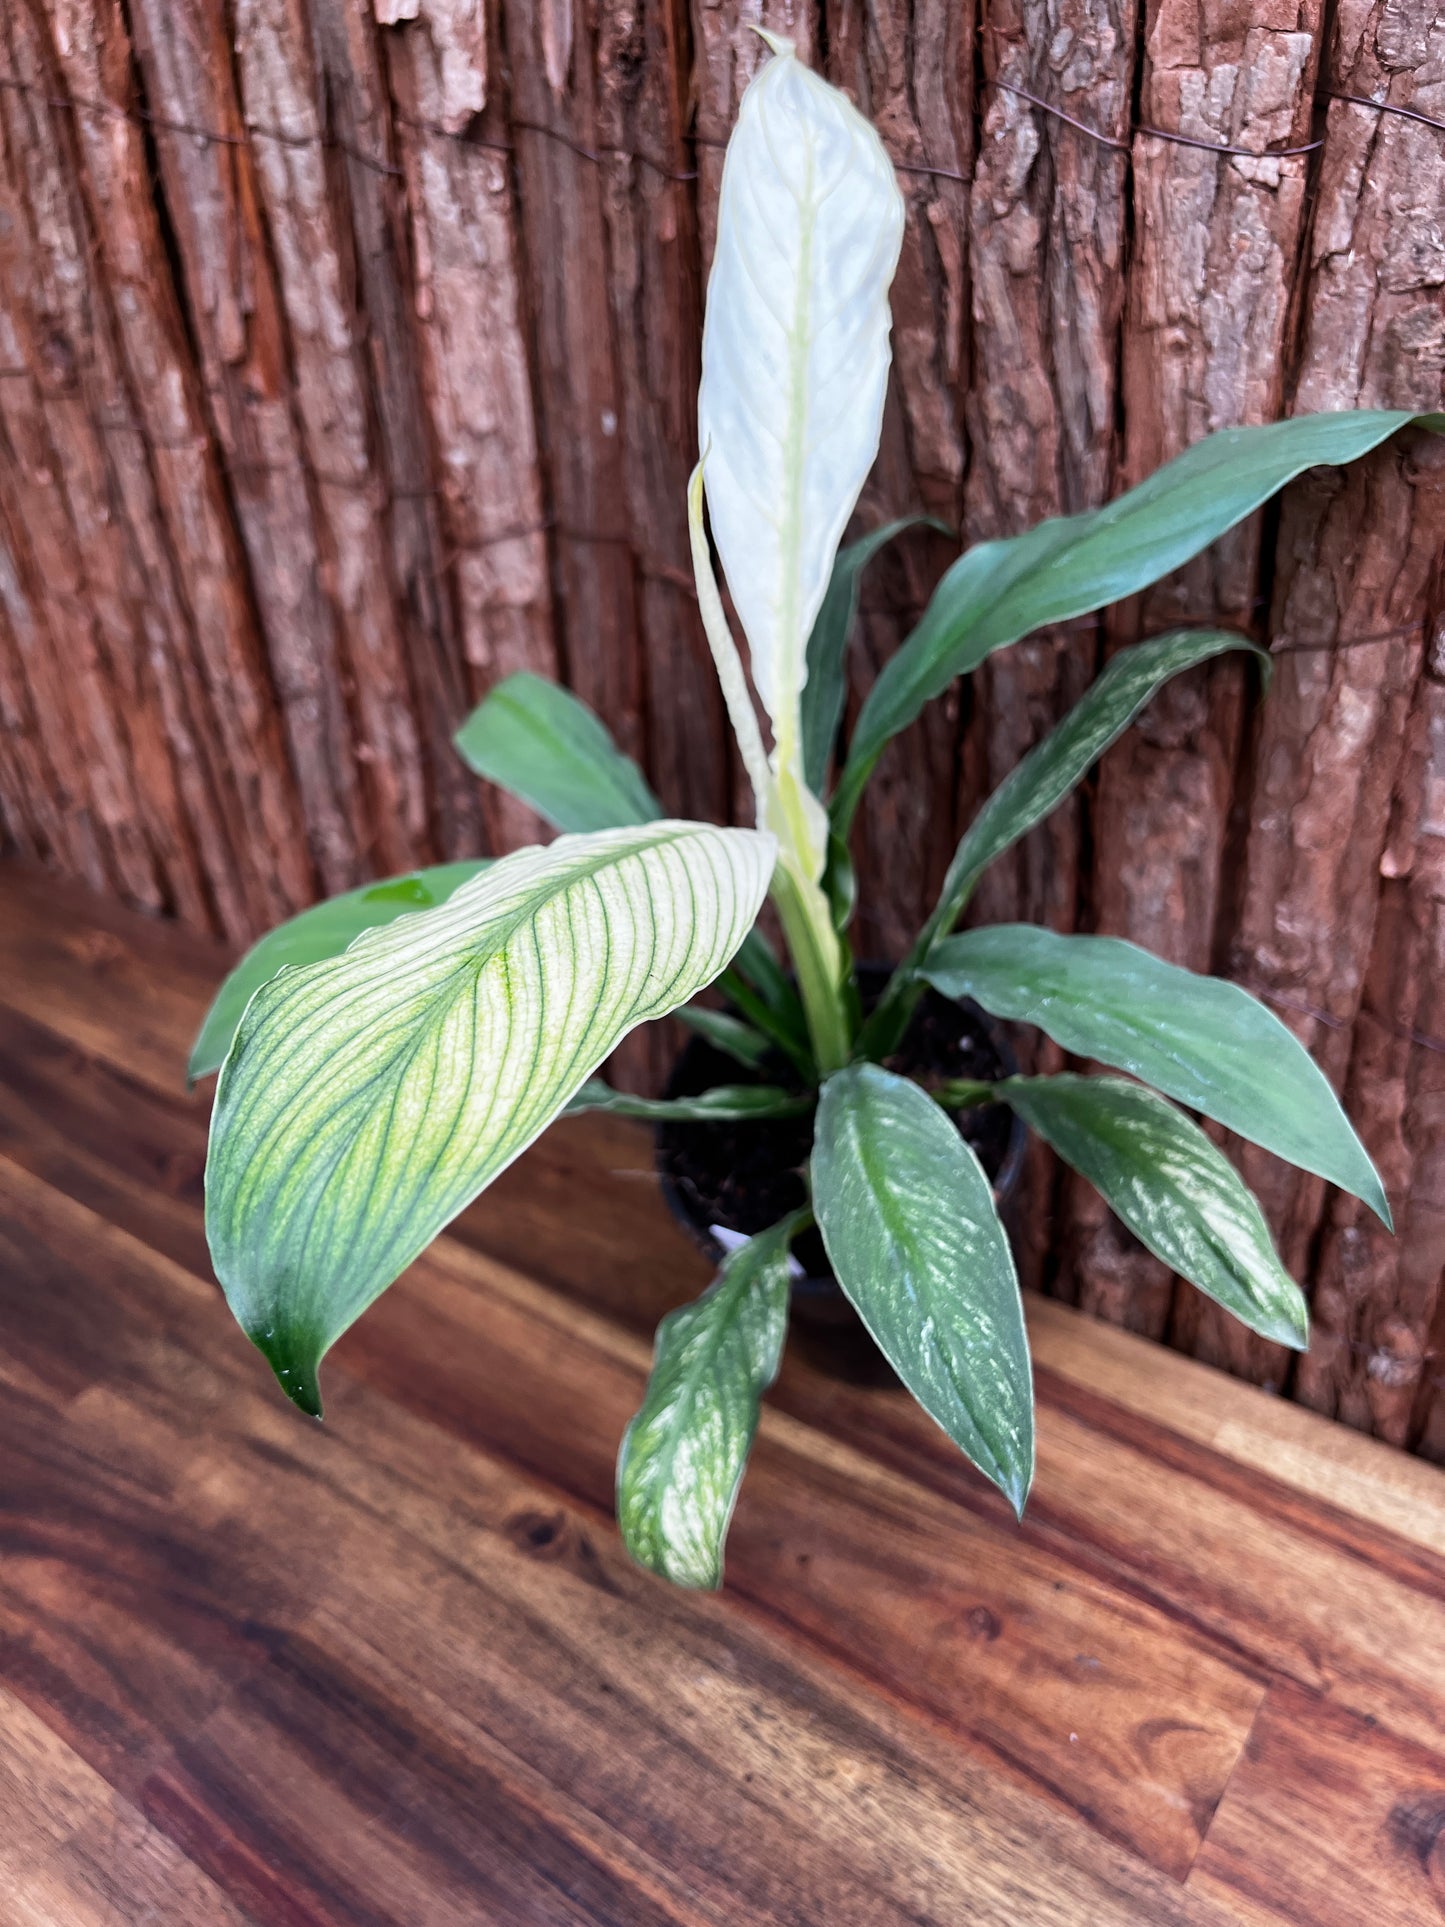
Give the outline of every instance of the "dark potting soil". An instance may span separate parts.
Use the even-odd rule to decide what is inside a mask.
[[[765,1229],[807,1201],[803,1174],[812,1147],[814,1112],[785,1118],[742,1122],[664,1123],[656,1129],[657,1164],[674,1188],[678,1202],[701,1234],[712,1224],[749,1235]],[[973,1005],[956,1003],[929,989],[920,1002],[899,1049],[885,1060],[886,1067],[928,1086],[948,1077],[995,1081],[1017,1068],[992,1022]],[[774,1083],[797,1090],[798,1076],[781,1056],[752,1071],[698,1036],[693,1037],[678,1059],[667,1087],[668,1097],[694,1096],[720,1084]],[[958,1130],[977,1154],[988,1177],[995,1182],[1007,1159],[1014,1129],[1012,1114],[1001,1104],[954,1114]],[[794,1242],[793,1253],[810,1279],[829,1279],[832,1275],[819,1233],[812,1228]],[[880,996],[887,972],[864,968],[859,982],[866,1008]]]

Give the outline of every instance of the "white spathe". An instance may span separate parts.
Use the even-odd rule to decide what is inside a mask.
[[[844,96],[796,60],[790,43],[767,37],[776,54],[746,90],[726,155],[703,341],[699,429],[712,531],[749,647],[753,677],[785,759],[794,745],[809,633],[825,594],[837,546],[878,449],[890,357],[888,292],[901,246],[904,211],[891,164],[875,132]]]

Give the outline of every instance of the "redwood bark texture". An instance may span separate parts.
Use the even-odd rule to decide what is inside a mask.
[[[0,17],[0,838],[137,905],[241,943],[320,894],[414,864],[522,843],[540,829],[526,808],[470,782],[448,745],[465,710],[511,669],[562,677],[594,706],[679,814],[727,815],[739,788],[691,592],[684,513],[703,296],[724,143],[743,88],[766,54],[752,26],[785,32],[872,116],[899,168],[909,216],[895,299],[895,373],[880,456],[858,523],[927,512],[974,542],[1104,500],[1212,429],[1318,408],[1445,405],[1445,17],[1437,1],[1019,0],[13,0]],[[1233,663],[1173,684],[1081,793],[986,878],[974,914],[1127,935],[1184,964],[1229,975],[1273,1002],[1341,1088],[1387,1178],[1399,1236],[1317,1182],[1233,1143],[1314,1306],[1316,1339],[1300,1361],[1241,1332],[1135,1246],[1092,1196],[1036,1155],[1020,1260],[1028,1280],[1406,1446],[1445,1459],[1445,449],[1417,435],[1341,476],[1316,476],[1138,604],[1021,644],[939,705],[886,756],[859,821],[860,949],[896,954],[926,909],[966,816],[1123,643],[1177,619],[1220,618],[1251,629],[1279,658],[1267,702]],[[923,529],[898,542],[867,579],[854,655],[854,703],[910,625],[957,544]],[[657,1047],[634,1046],[625,1074],[656,1078]]]

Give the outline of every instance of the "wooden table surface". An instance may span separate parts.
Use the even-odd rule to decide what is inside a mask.
[[[629,1566],[610,1522],[614,1450],[644,1381],[656,1317],[705,1283],[705,1269],[660,1206],[642,1133],[595,1119],[559,1126],[382,1299],[332,1354],[324,1427],[284,1404],[212,1284],[201,1227],[206,1093],[184,1093],[183,1057],[221,961],[205,944],[11,866],[0,866],[0,1656],[0,1920],[4,1926],[427,1927],[790,1923],[792,1927],[1433,1922],[1445,1917],[1445,1474],[1043,1300],[1028,1307],[1040,1402],[1038,1480],[1024,1527],[902,1394],[852,1385],[793,1354],[765,1413],[717,1598],[678,1594]]]

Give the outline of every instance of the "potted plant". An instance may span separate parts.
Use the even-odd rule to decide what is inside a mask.
[[[847,101],[770,38],[774,56],[746,92],[725,161],[704,337],[697,468],[688,491],[692,554],[703,622],[757,810],[752,828],[673,821],[597,720],[564,690],[523,674],[496,687],[457,738],[474,769],[524,798],[563,833],[548,845],[396,879],[322,904],[263,939],[225,983],[195,1048],[193,1076],[220,1067],[206,1178],[210,1250],[232,1309],[298,1406],[320,1416],[318,1369],[326,1349],[451,1219],[563,1111],[594,1107],[743,1139],[787,1127],[794,1149],[774,1161],[792,1196],[720,1227],[737,1234],[711,1288],[660,1326],[653,1373],[618,1460],[618,1519],[633,1555],[680,1584],[717,1585],[728,1520],[789,1313],[790,1247],[808,1237],[900,1379],[971,1460],[1022,1510],[1034,1468],[1032,1387],[1022,1302],[988,1170],[985,1119],[1021,1119],[1090,1181],[1147,1248],[1257,1331],[1296,1348],[1307,1342],[1306,1302],[1279,1262],[1259,1207],[1191,1110],[1358,1195],[1390,1222],[1380,1180],[1318,1068],[1283,1024],[1237,986],[1192,975],[1108,936],[1065,936],[1026,926],[956,930],[981,871],[1063,799],[1168,677],[1230,650],[1263,656],[1245,637],[1214,629],[1180,629],[1117,652],[1074,710],[988,798],[959,844],[938,902],[906,957],[863,989],[846,940],[854,894],[848,835],[863,788],[889,739],[993,650],[1137,592],[1206,546],[1308,466],[1349,462],[1416,418],[1399,411],[1322,415],[1211,436],[1107,506],[969,549],[946,573],[918,626],[880,673],[842,745],[846,647],[861,568],[891,528],[837,551],[877,448],[890,358],[888,291],[902,238],[903,206],[880,140]],[[677,1011],[728,1064],[649,1102],[610,1090],[595,1073],[630,1028]],[[976,1013],[1033,1024],[1104,1075],[1016,1076]],[[765,735],[713,574],[704,500],[771,736]],[[756,926],[770,896],[787,946],[785,965]],[[729,998],[724,1013],[694,1002],[713,983]]]

